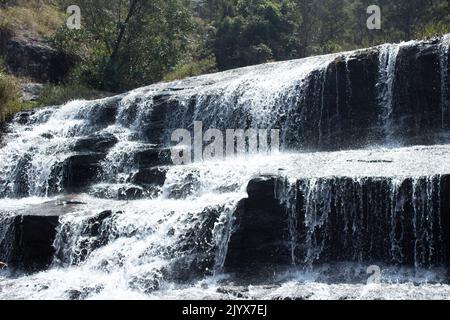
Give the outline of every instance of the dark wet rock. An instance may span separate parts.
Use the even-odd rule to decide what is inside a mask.
[[[101,228],[104,221],[112,216],[112,211],[108,210],[100,213],[94,217],[89,219],[87,223],[88,227],[88,231],[89,230],[86,234],[92,237],[97,237],[101,235]]]
[[[105,153],[111,148],[118,142],[117,138],[111,134],[94,134],[94,135],[87,137],[80,138],[75,144],[72,151],[79,152],[86,152],[101,153]]]
[[[136,275],[132,276],[128,282],[129,287],[132,289],[136,290],[145,294],[150,294],[160,288],[160,282],[162,281],[156,272],[149,272],[145,274]]]
[[[34,111],[23,111],[25,112],[20,112],[15,115],[15,122],[16,122],[23,125],[28,124],[30,120],[30,117],[36,112]]]
[[[167,186],[165,191],[170,198],[177,199],[185,199],[196,192],[201,186],[200,180],[198,172],[191,172],[184,177],[182,182]]]
[[[258,273],[260,269],[289,263],[290,256],[287,232],[287,219],[285,211],[276,199],[274,191],[277,178],[270,176],[265,176],[256,178],[250,181],[247,189],[249,197],[240,201],[235,212],[235,222],[236,230],[231,237],[225,262],[225,266],[226,270],[234,272],[247,272]]]
[[[171,107],[179,103],[174,99],[170,100],[170,95],[165,94],[161,94],[153,97],[153,102],[152,111],[145,119],[144,124],[142,129],[144,133],[145,138],[151,143],[160,144],[164,142],[162,138],[164,133],[167,128],[165,128],[166,119],[170,116],[170,112],[173,108]]]
[[[13,178],[10,182],[8,186],[8,190],[4,190],[2,191],[13,196],[28,196],[29,192],[28,175],[28,171],[31,165],[30,163],[32,158],[30,153],[26,153],[18,159],[17,165],[15,169],[13,174]]]
[[[48,201],[43,203],[28,205],[5,212],[0,207],[0,261],[6,262],[11,270],[21,270],[29,272],[39,271],[47,268],[53,260],[55,249],[53,245],[59,225],[59,217],[66,214],[72,213],[80,209],[85,204],[77,199],[75,195],[66,195],[56,200]]]
[[[115,123],[117,115],[120,100],[121,100],[122,96],[115,96],[113,97],[107,98],[93,102],[92,111],[89,116],[89,120],[93,125],[103,127]]]
[[[72,289],[74,290],[70,290],[66,293],[69,300],[79,300],[81,299],[83,294],[82,293],[81,291]]]
[[[172,164],[171,155],[171,150],[168,148],[152,148],[139,151],[135,154],[135,162],[139,168],[147,168],[159,166],[170,165]]]
[[[126,187],[119,189],[118,195],[118,199],[121,200],[134,200],[143,198],[144,194],[143,188],[132,186],[130,187]]]
[[[55,137],[51,134],[49,133],[45,133],[40,136],[42,137],[49,140],[53,139]]]
[[[155,185],[157,186],[161,186],[165,183],[166,177],[167,169],[163,168],[141,168],[138,172],[133,175],[131,179],[131,183],[136,184],[142,186],[151,186]]]
[[[18,269],[30,272],[42,270],[48,267],[52,260],[54,252],[53,244],[56,234],[56,229],[59,224],[59,220],[58,216],[14,216],[2,222],[3,236],[0,240],[0,260],[5,261],[11,269]]]
[[[83,154],[79,154],[71,156],[62,163],[62,185],[64,189],[69,192],[80,190],[97,180],[101,172],[101,161],[107,156],[103,153],[87,153]]]
[[[427,45],[410,46],[402,47],[398,55],[395,77],[397,83],[394,93],[393,121],[398,125],[395,129],[394,134],[396,139],[405,140],[409,144],[427,144],[434,142],[436,134],[442,127],[443,123],[447,125],[446,129],[450,129],[450,118],[445,119],[435,116],[442,113],[441,106],[441,87],[440,54],[439,55],[440,46],[436,45],[431,46]]]
[[[87,298],[92,294],[97,294],[101,292],[104,288],[103,286],[98,286],[94,287],[85,287],[81,289],[76,289],[66,290],[65,294],[69,300],[83,300]]]
[[[441,212],[441,221],[443,228],[442,232],[443,236],[442,240],[444,244],[445,256],[445,263],[448,268],[448,278],[450,281],[450,195],[450,175],[443,175],[441,178],[440,208]]]
[[[286,124],[291,131],[286,136],[286,143],[289,148],[298,148],[314,150],[333,150],[365,147],[384,143],[389,139],[403,145],[446,143],[450,141],[448,133],[450,126],[450,112],[442,112],[441,89],[449,91],[448,85],[442,83],[440,64],[442,57],[441,46],[431,41],[426,41],[422,44],[401,47],[397,57],[395,72],[395,81],[392,93],[392,112],[388,129],[382,119],[383,108],[379,99],[379,49],[371,49],[358,52],[349,57],[339,57],[327,67],[326,71],[313,71],[307,80],[304,88],[297,88],[302,92],[298,105],[308,105],[308,108],[290,108],[288,114],[278,119],[279,126]],[[449,76],[450,70],[444,70]]]
[[[44,85],[39,83],[27,83],[21,86],[21,95],[20,99],[22,103],[23,102],[35,101],[39,99],[41,95]]]
[[[216,253],[218,249],[214,244],[213,231],[221,212],[225,208],[221,207],[213,207],[204,209],[204,211],[197,215],[190,214],[186,220],[181,223],[191,226],[181,233],[171,235],[178,238],[177,245],[169,249],[167,255],[171,258],[171,262],[165,271],[165,278],[178,281],[184,282],[188,281],[212,274],[216,260]]]
[[[54,204],[57,206],[67,206],[82,205],[86,204],[85,202],[77,201],[65,200],[59,201],[59,200]]]
[[[239,288],[239,289],[224,287],[220,287],[215,290],[219,293],[242,299],[246,298],[248,297],[238,290],[247,291],[246,288]]]
[[[230,271],[251,270],[252,273],[262,272],[269,267],[296,264],[302,266],[310,266],[344,262],[385,263],[390,265],[432,267],[449,266],[450,240],[450,200],[448,196],[450,189],[450,179],[448,175],[432,177],[408,178],[396,183],[389,177],[368,177],[357,179],[346,177],[318,178],[313,183],[308,179],[299,179],[294,186],[289,185],[281,178],[265,176],[251,180],[248,185],[248,199],[241,200],[236,210],[236,231],[231,235],[225,266]],[[350,281],[344,277],[344,281]]]

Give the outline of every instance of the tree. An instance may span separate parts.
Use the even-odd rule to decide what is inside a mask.
[[[219,69],[223,70],[243,66],[267,62],[273,59],[278,60],[282,60],[291,56],[290,53],[295,48],[289,40],[294,32],[294,24],[290,21],[288,12],[292,7],[282,3],[285,1],[269,0],[237,0],[235,10],[236,16],[228,16],[218,23],[217,32],[215,36],[214,49]]]
[[[54,40],[63,48],[86,47],[88,52],[82,55],[83,63],[76,72],[76,77],[98,89],[112,91],[122,91],[161,80],[166,72],[176,65],[183,54],[188,42],[188,36],[193,27],[192,19],[189,11],[181,0],[99,0],[95,1],[87,0],[78,0],[82,15],[82,29],[70,31],[63,27]]]

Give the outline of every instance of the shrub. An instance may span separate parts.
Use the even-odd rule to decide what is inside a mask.
[[[13,114],[21,110],[21,106],[19,100],[19,93],[18,86],[16,82],[12,77],[7,75],[0,69],[0,123],[4,122],[8,118]]]
[[[449,24],[441,21],[440,22],[434,23],[430,23],[424,26],[425,27],[417,28],[417,29],[414,34],[414,37],[419,39],[424,38],[429,38],[434,36],[438,36],[446,34],[450,32],[450,29]]]
[[[56,6],[52,5],[50,1],[24,1],[19,5],[11,6],[0,9],[0,28],[14,31],[17,34],[24,34],[36,36],[48,37],[53,36],[57,28],[64,23],[64,14]]]
[[[199,61],[197,61],[190,59],[187,61],[183,61],[177,64],[173,70],[169,72],[164,76],[163,81],[170,81],[182,79],[193,76],[196,76],[208,73],[217,72],[216,66],[216,62],[214,57],[212,55],[208,57]]]
[[[101,94],[97,91],[91,89],[79,84],[70,84],[54,85],[48,84],[44,86],[41,96],[37,102],[39,106],[43,106],[60,105],[68,102],[72,100],[83,99],[91,99],[98,98],[106,94]]]

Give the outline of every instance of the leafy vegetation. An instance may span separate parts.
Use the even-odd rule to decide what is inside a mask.
[[[36,103],[36,106],[45,106],[60,105],[73,100],[82,99],[93,99],[102,96],[102,93],[79,84],[68,84],[56,85],[48,84],[44,86],[43,90],[39,99]]]
[[[277,61],[358,48],[389,42],[396,42],[417,37],[426,37],[450,32],[450,24],[448,0],[400,0],[395,2],[386,0],[246,0],[163,0],[146,1],[142,0],[99,0],[95,1],[79,0],[83,19],[82,29],[73,31],[61,26],[53,40],[57,47],[79,56],[82,61],[73,72],[72,80],[100,90],[121,91],[163,80],[171,80],[206,73],[272,61]],[[382,30],[367,30],[367,6],[377,3],[382,9]],[[74,1],[60,0],[60,5],[63,9]]]
[[[59,6],[54,5],[52,1],[28,0],[17,1],[11,4],[12,1],[6,1],[4,0],[0,2],[5,6],[0,11],[0,29],[5,30],[5,29],[14,31],[15,34],[45,38],[53,36],[56,29],[64,24],[65,18],[64,12],[60,10]]]
[[[3,63],[0,59],[0,124],[13,114],[21,110],[21,105],[19,101],[19,93],[18,86],[15,80],[12,76],[7,75],[3,67]]]
[[[77,0],[83,15],[83,29],[70,31],[63,27],[57,32],[54,43],[58,48],[63,49],[78,47],[86,48],[87,54],[82,55],[82,62],[74,72],[75,79],[81,83],[97,89],[117,92],[126,90],[161,80],[181,59],[187,47],[187,35],[193,30],[193,23],[189,12],[180,0],[131,0],[127,1],[111,0],[99,0],[94,2],[90,0]],[[62,7],[72,4],[73,0],[63,1]]]

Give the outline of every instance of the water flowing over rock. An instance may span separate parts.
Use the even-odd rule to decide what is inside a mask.
[[[446,272],[450,266],[450,195],[449,35],[425,41],[383,45],[363,50],[260,65],[145,87],[118,96],[92,101],[73,101],[66,104],[17,114],[4,133],[0,150],[0,261],[8,263],[10,270],[0,272],[0,284],[12,289],[0,290],[0,297],[20,298],[29,297],[80,299],[109,297],[262,297],[258,290],[285,290],[291,281],[312,277],[318,282],[332,285],[365,280],[368,265],[378,265],[384,270],[383,281],[447,282]],[[171,134],[176,129],[193,130],[195,121],[201,121],[204,129],[280,129],[281,153],[240,155],[223,160],[198,161],[185,165],[174,165],[171,156]],[[274,285],[245,291],[241,287],[251,282]]]

